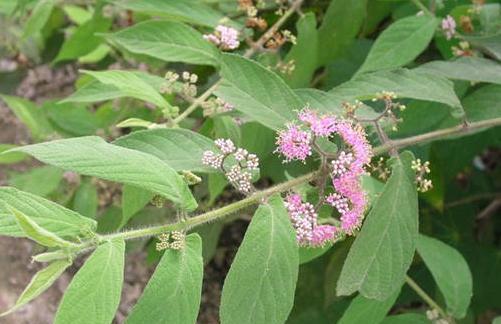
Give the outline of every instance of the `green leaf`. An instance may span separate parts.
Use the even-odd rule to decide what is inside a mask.
[[[91,20],[87,21],[77,28],[64,43],[57,56],[54,60],[55,64],[57,62],[79,58],[95,50],[102,42],[102,37],[97,35],[97,34],[106,32],[110,27],[112,23],[111,19],[105,18],[99,15],[95,15]]]
[[[319,63],[322,64],[328,63],[343,53],[350,45],[354,40],[360,30],[364,19],[366,15],[366,8],[367,0],[354,0],[350,1],[338,0],[332,0],[326,12],[321,26],[318,31],[319,40],[318,45]]]
[[[376,299],[381,301],[390,297],[404,282],[406,273],[412,261],[418,234],[418,205],[417,194],[414,182],[414,172],[409,168],[413,155],[405,151],[394,162],[391,175],[382,193],[374,204],[352,246],[343,267],[337,286],[337,295],[348,295],[358,290],[364,297]]]
[[[54,5],[54,0],[40,0],[36,5],[33,10],[29,18],[25,23],[22,36],[23,38],[27,37],[32,36],[37,33],[40,32],[47,22],[52,12]]]
[[[214,170],[202,164],[203,151],[209,150],[216,151],[217,149],[212,140],[195,132],[185,129],[178,129],[155,129],[139,131],[130,134],[116,139],[113,144],[135,150],[141,151],[155,156],[169,164],[174,170],[179,171],[187,170],[199,172],[213,172]]]
[[[131,217],[141,210],[150,202],[154,195],[154,194],[144,189],[129,185],[124,185],[122,192],[122,222],[121,227],[127,224]]]
[[[25,236],[41,245],[49,247],[67,247],[72,245],[72,243],[63,239],[41,227],[35,222],[26,215],[19,211],[13,208],[10,208],[11,213],[13,214],[19,226],[22,230],[24,232]]]
[[[329,251],[333,244],[332,243],[328,243],[324,246],[320,247],[300,247],[299,250],[299,263],[302,264],[307,263],[323,255],[327,252]]]
[[[62,299],[56,314],[54,324],[65,324],[69,323],[78,324],[85,324],[89,323],[98,324],[108,324],[112,322],[119,304],[123,282],[125,242],[121,239],[117,239],[103,243],[98,247],[85,263],[75,276],[68,287]]]
[[[220,62],[220,54],[218,49],[211,43],[203,39],[203,35],[191,27],[182,23],[167,21],[152,20],[140,23],[126,29],[121,30],[113,34],[107,35],[107,39],[113,43],[135,54],[142,54],[154,57],[169,62],[181,62],[193,64],[198,64],[218,66]]]
[[[480,49],[487,54],[492,57],[501,62],[501,33],[495,35],[483,36],[464,36],[465,40],[475,47]]]
[[[81,25],[92,18],[92,13],[79,6],[70,4],[68,5],[64,5],[62,9],[71,21],[78,25]]]
[[[397,21],[384,30],[376,40],[362,66],[357,73],[390,69],[400,67],[413,61],[422,51],[426,49],[434,34],[439,22],[437,19],[429,15],[424,15],[420,16],[412,16]]]
[[[61,169],[50,166],[44,166],[42,167],[38,167],[27,171],[14,174],[9,177],[9,184],[19,189],[39,196],[46,197],[58,189],[60,183],[63,177],[63,172]]]
[[[296,22],[297,37],[296,43],[287,54],[284,60],[285,62],[289,62],[293,61],[295,67],[291,74],[284,74],[284,78],[289,86],[293,88],[304,87],[309,86],[311,78],[317,67],[318,35],[316,28],[316,19],[314,13],[307,13]]]
[[[298,251],[294,231],[280,196],[276,195],[269,199],[268,203],[260,206],[254,215],[245,235],[244,239],[231,266],[223,287],[220,312],[221,323],[281,323],[285,322],[293,306],[294,294],[298,273]]]
[[[86,108],[80,105],[70,104],[57,104],[54,102],[46,102],[43,106],[46,110],[50,121],[53,123],[54,127],[65,133],[76,136],[94,135],[99,128],[99,123],[95,115]]]
[[[501,84],[501,64],[488,59],[477,57],[461,57],[453,61],[435,61],[424,64],[420,66],[416,70],[438,75],[451,79],[479,82],[484,82]]]
[[[284,124],[295,119],[297,114],[293,111],[303,108],[303,104],[297,96],[285,83],[280,77],[260,64],[237,55],[228,54],[224,54],[223,59],[222,72],[223,80],[216,91],[217,95],[227,102],[235,106],[235,108],[255,120],[272,129],[278,129],[284,127]]]
[[[96,48],[92,51],[85,55],[78,58],[78,62],[81,63],[85,64],[96,63],[102,60],[110,53],[111,49],[111,47],[106,44],[102,43]]]
[[[96,222],[77,213],[55,203],[32,194],[9,187],[0,187],[0,234],[10,236],[23,236],[23,232],[18,225],[10,209],[15,209],[28,216],[41,227],[61,237],[70,237],[79,235],[96,228]]]
[[[421,314],[409,313],[405,314],[404,314],[389,316],[387,317],[380,323],[385,324],[429,324],[430,322],[426,316]]]
[[[126,94],[126,96],[149,102],[163,108],[170,107],[170,105],[157,90],[134,73],[129,71],[114,70],[102,71],[91,71],[83,70],[80,72],[90,75],[103,84],[114,86],[121,91]]]
[[[98,207],[98,193],[96,188],[89,179],[85,179],[80,185],[75,193],[73,204],[73,209],[83,215],[90,218],[96,218],[97,211]]]
[[[417,251],[430,271],[445,299],[447,306],[447,310],[456,318],[462,318],[466,316],[467,311],[472,295],[472,276],[468,265],[461,254],[456,250],[448,245],[436,239],[420,234],[417,243]]]
[[[214,27],[218,25],[220,20],[224,18],[222,14],[201,2],[197,0],[117,0],[112,2],[119,7],[141,13],[146,13],[151,15],[189,23],[203,26]]]
[[[59,140],[21,147],[14,150],[28,153],[41,161],[71,171],[108,180],[134,185],[161,195],[171,200],[183,209],[192,210],[196,208],[197,204],[188,187],[181,176],[165,162],[152,155],[108,143],[99,137],[89,136],[83,137]]]
[[[241,147],[241,140],[242,136],[241,132],[240,127],[236,122],[233,117],[227,116],[219,116],[213,118],[214,126],[213,126],[215,138],[224,138],[232,140],[236,146]]]
[[[190,234],[186,239],[186,247],[180,251],[169,249],[164,254],[138,302],[134,307],[126,321],[127,324],[142,323],[157,323],[188,324],[195,323],[197,318],[201,297],[202,281],[203,275],[202,242],[200,237],[196,234]]]
[[[47,267],[37,272],[31,280],[18,299],[13,307],[4,313],[0,314],[0,317],[10,314],[19,309],[40,295],[52,285],[71,264],[71,262],[67,260],[58,260],[60,261],[55,261],[47,266]]]
[[[338,324],[358,324],[356,323],[365,324],[370,319],[370,324],[378,324],[383,320],[395,302],[401,290],[397,290],[397,292],[384,300],[369,299],[361,295],[356,296],[351,302],[348,308],[344,313],[342,317],[338,322]]]
[[[208,264],[212,259],[216,253],[220,236],[224,227],[224,222],[216,222],[214,223],[209,223],[199,227],[196,229],[196,233],[202,238],[202,254],[204,265]]]
[[[138,118],[129,118],[125,120],[116,125],[116,127],[121,128],[139,127],[142,128],[148,128],[155,125],[155,124],[149,121]]]
[[[443,103],[451,107],[451,114],[456,117],[462,117],[464,114],[461,104],[454,91],[452,82],[443,77],[426,73],[403,69],[392,71],[383,71],[359,75],[351,80],[340,85],[329,91],[329,92],[337,102],[369,99],[374,97],[376,93],[383,91],[391,91],[396,93],[399,98],[409,98]]]
[[[60,103],[77,102],[85,103],[102,101],[131,96],[127,88],[128,87],[120,87],[111,83],[107,84],[95,80],[86,84],[80,88],[70,96],[60,101]],[[160,92],[161,87],[165,82],[164,78],[139,71],[121,71],[122,74],[133,75],[129,78],[134,79],[138,78],[153,88],[156,92]]]
[[[14,164],[20,162],[24,160],[28,157],[27,155],[22,153],[16,152],[7,153],[3,154],[3,153],[16,147],[18,147],[16,145],[8,144],[0,144],[0,164]]]
[[[501,85],[487,85],[476,90],[464,98],[463,102],[468,120],[471,121],[478,121],[501,117]]]
[[[26,126],[30,130],[32,137],[36,140],[42,140],[46,138],[52,131],[52,127],[51,127],[43,110],[39,108],[32,102],[23,98],[5,95],[0,95],[0,97],[14,113]]]

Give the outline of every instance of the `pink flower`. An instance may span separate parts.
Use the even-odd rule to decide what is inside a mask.
[[[335,226],[329,225],[320,225],[315,227],[312,233],[311,245],[317,247],[324,246],[327,242],[331,241],[332,242],[335,238],[336,232],[337,234],[337,229]]]
[[[336,119],[334,116],[326,115],[318,116],[317,113],[309,109],[305,109],[298,114],[299,120],[309,126],[314,135],[321,137],[327,137],[331,135],[335,131],[336,127]]]
[[[288,124],[287,129],[279,132],[276,143],[278,147],[275,152],[282,154],[286,159],[285,161],[288,162],[294,160],[299,160],[304,162],[306,158],[312,154],[311,145],[311,132],[301,130],[299,127],[293,124]]]
[[[235,49],[239,47],[240,43],[238,39],[238,32],[236,29],[222,25],[218,25],[215,30],[213,34],[209,34],[203,35],[204,39],[205,39],[224,50],[231,50]]]
[[[303,246],[308,245],[312,241],[313,235],[313,231],[316,224],[317,218],[317,214],[314,209],[313,205],[307,202],[303,203],[300,194],[289,194],[286,198],[285,205],[287,209],[293,226],[296,232],[296,237],[298,244]]]
[[[453,17],[449,15],[448,15],[442,20],[441,25],[442,29],[444,32],[447,40],[449,40],[455,35],[456,31],[456,23]]]

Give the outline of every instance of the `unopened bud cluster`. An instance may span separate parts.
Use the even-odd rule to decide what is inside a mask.
[[[383,91],[377,94],[371,101],[381,101],[385,104],[385,109],[381,116],[387,118],[391,123],[393,125],[392,130],[397,132],[397,124],[403,120],[397,118],[396,111],[402,111],[406,109],[406,106],[394,101],[397,97],[396,93],[389,91]]]
[[[202,107],[204,112],[204,116],[211,116],[217,114],[225,113],[230,112],[234,110],[234,106],[230,103],[226,102],[220,98],[213,97],[203,102]]]
[[[197,93],[197,88],[196,84],[198,80],[198,76],[196,74],[186,71],[182,72],[181,76],[177,73],[169,71],[164,75],[165,83],[161,87],[160,92],[168,94],[179,92],[186,97],[195,97]],[[180,77],[183,80],[180,83]]]
[[[425,179],[426,175],[430,173],[430,167],[429,169],[430,164],[429,161],[422,163],[421,159],[412,160],[411,167],[416,173],[416,183],[418,191],[422,192],[426,192],[432,188],[432,181],[428,179]]]
[[[168,249],[179,250],[183,249],[185,246],[185,238],[186,236],[184,232],[178,231],[171,231],[173,232],[164,233],[158,236],[159,241],[161,241],[156,244],[156,247],[157,251],[160,251]]]
[[[426,315],[428,319],[431,323],[436,324],[449,324],[450,322],[446,319],[440,316],[440,314],[437,309],[431,309],[433,310],[428,310],[426,311]]]
[[[265,48],[272,50],[277,50],[278,49],[287,42],[289,42],[293,44],[296,44],[296,37],[288,30],[285,30],[281,31],[275,32],[265,44]]]
[[[253,191],[252,178],[252,171],[259,169],[259,160],[257,156],[242,148],[237,148],[230,139],[218,139],[214,141],[220,152],[216,153],[212,151],[205,151],[202,158],[202,163],[215,169],[222,171],[233,186],[242,193],[247,194]],[[232,157],[235,162],[227,169],[224,162],[229,160],[227,159]]]
[[[276,68],[283,74],[289,75],[296,69],[295,60],[290,60],[286,62],[281,61],[277,63]]]

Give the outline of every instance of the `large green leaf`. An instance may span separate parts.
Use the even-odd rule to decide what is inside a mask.
[[[218,25],[220,21],[224,16],[217,11],[206,5],[202,1],[194,0],[116,0],[112,2],[120,7],[137,12],[146,13],[155,16],[157,16],[204,26],[214,27]]]
[[[397,21],[384,30],[376,40],[369,53],[365,61],[357,73],[382,70],[400,67],[411,62],[427,47],[433,36],[439,21],[435,18],[429,15],[424,15],[420,16],[412,16]]]
[[[138,302],[134,307],[126,321],[129,324],[153,323],[186,324],[196,323],[201,297],[202,281],[203,275],[202,242],[199,234],[191,234],[186,239],[186,244],[185,248],[179,251],[170,249],[165,252],[148,284]]]
[[[462,57],[452,61],[433,61],[420,66],[417,70],[446,77],[450,79],[462,80],[478,82],[485,82],[501,84],[501,64],[488,59],[477,57]]]
[[[92,218],[96,218],[97,212],[99,205],[99,199],[97,189],[95,185],[88,179],[84,179],[76,191],[74,195],[73,202],[73,209],[83,215]]]
[[[468,120],[471,121],[479,121],[488,119],[501,117],[501,85],[487,85],[476,90],[464,98],[463,102]]]
[[[122,191],[122,218],[121,227],[127,224],[131,217],[133,216],[145,207],[151,200],[154,196],[154,194],[141,188],[129,185],[124,185]]]
[[[60,260],[54,262],[50,264],[45,268],[37,272],[31,280],[18,299],[13,307],[4,313],[0,314],[0,317],[7,315],[17,310],[31,301],[37,297],[41,294],[52,285],[71,264],[71,262],[67,260]]]
[[[60,236],[65,237],[76,236],[95,229],[96,227],[96,222],[64,207],[53,202],[32,194],[8,187],[0,187],[0,234],[10,236],[23,236],[24,234],[17,224],[11,209],[13,208],[27,215],[41,227]]]
[[[484,36],[464,36],[464,39],[469,42],[474,46],[484,51],[485,53],[501,62],[501,33],[497,33],[499,34]]]
[[[347,50],[359,32],[366,14],[366,8],[367,0],[353,0],[349,1],[341,0],[332,0],[324,16],[323,22],[318,31],[318,35],[319,39],[318,46],[319,63],[322,64],[328,63]]]
[[[3,153],[16,147],[16,145],[8,144],[0,144],[0,164],[14,164],[22,161],[26,159],[28,155],[19,152]]]
[[[212,140],[188,129],[157,129],[138,131],[119,138],[113,142],[113,144],[147,153],[155,156],[169,164],[174,170],[179,171],[188,170],[200,172],[213,172],[213,170],[202,164],[202,156],[204,151],[209,150],[216,151],[217,149]]]
[[[337,295],[348,295],[358,290],[364,297],[382,300],[389,298],[404,282],[406,273],[412,261],[418,235],[418,205],[417,194],[414,182],[414,172],[409,168],[413,155],[405,151],[399,158],[393,161],[392,173],[381,194],[373,206],[360,232],[352,246],[343,267],[337,286]]]
[[[29,37],[41,31],[44,26],[49,19],[53,9],[55,0],[40,0],[33,9],[29,18],[25,23],[22,36],[25,37]]]
[[[288,53],[284,60],[286,62],[294,61],[294,70],[289,74],[285,74],[284,78],[289,86],[293,88],[304,87],[309,86],[311,78],[317,67],[318,33],[316,29],[316,19],[314,13],[308,13],[301,17],[296,24],[297,34],[296,46],[295,44]]]
[[[257,121],[268,127],[275,129],[283,128],[285,123],[289,122],[295,119],[295,110],[303,109],[303,104],[297,96],[278,75],[258,63],[237,55],[225,54],[223,57],[222,73],[223,81],[216,91],[217,95],[229,103],[233,104],[235,108]]]
[[[152,20],[141,23],[107,36],[112,43],[124,48],[132,53],[148,55],[169,62],[181,62],[195,64],[200,64],[218,66],[220,62],[220,54],[218,49],[211,43],[203,39],[203,35],[191,27],[182,23],[167,21]]]
[[[66,60],[76,59],[89,53],[96,49],[102,43],[102,37],[97,35],[97,34],[105,32],[109,29],[112,23],[111,19],[99,15],[95,15],[92,19],[79,26],[63,44],[54,62],[58,62]]]
[[[152,155],[107,143],[101,137],[89,136],[54,141],[21,147],[14,150],[30,154],[41,161],[68,170],[74,171],[85,175],[94,176],[104,179],[134,185],[159,194],[171,200],[183,209],[192,210],[196,208],[197,204],[188,187],[181,176],[165,162]]]
[[[260,206],[254,215],[224,283],[221,302],[220,315],[222,324],[238,323],[242,324],[251,323],[284,323],[293,306],[294,294],[298,273],[298,251],[294,231],[280,196],[273,196],[267,203]]]
[[[9,178],[9,185],[21,190],[32,193],[39,196],[46,197],[59,188],[60,183],[63,178],[63,170],[50,166],[44,166],[40,167],[37,167],[30,170],[18,173],[12,173]]]
[[[157,90],[134,72],[117,70],[99,71],[85,71],[84,69],[83,73],[90,75],[102,83],[108,85],[115,87],[128,96],[141,100],[152,103],[159,107],[165,108],[166,107],[170,107],[170,105]]]
[[[110,83],[103,83],[97,80],[95,80],[86,84],[80,88],[74,93],[60,102],[60,103],[71,102],[80,102],[84,103],[102,101],[131,96],[127,89]],[[127,71],[127,74],[132,74],[131,78],[139,78],[145,83],[149,84],[155,91],[160,92],[161,87],[165,82],[164,78],[139,71]]]
[[[36,242],[41,245],[49,247],[70,247],[72,243],[61,238],[55,234],[41,227],[34,221],[29,217],[23,213],[13,208],[10,208],[11,213],[13,214],[19,226],[22,230],[26,237]]]
[[[443,103],[451,107],[451,113],[456,117],[462,117],[464,113],[460,102],[454,91],[452,82],[443,77],[426,73],[403,69],[399,69],[394,71],[382,71],[360,75],[351,80],[340,85],[329,91],[333,98],[339,102],[346,101],[352,101],[356,99],[362,100],[374,97],[376,93],[383,91],[393,91],[401,98],[409,98]]]
[[[457,250],[438,240],[424,235],[419,235],[417,243],[417,251],[432,274],[445,299],[447,306],[447,310],[456,318],[463,318],[466,314],[472,295],[472,276],[468,265],[461,254]]]
[[[54,323],[57,324],[65,324],[69,323],[78,324],[108,324],[112,322],[119,304],[123,282],[124,270],[124,263],[125,243],[121,238],[116,240],[108,241],[99,246],[89,258],[75,276],[68,287],[57,310]]]
[[[30,101],[23,98],[5,95],[0,95],[0,97],[14,113],[30,131],[33,138],[38,141],[44,139],[53,132],[52,128],[47,119],[45,112]]]
[[[369,318],[371,324],[377,324],[381,322],[392,307],[396,300],[401,290],[396,290],[398,291],[386,299],[382,301],[367,298],[361,295],[356,296],[351,302],[349,306],[344,313],[341,319],[336,323],[341,324],[366,324]]]

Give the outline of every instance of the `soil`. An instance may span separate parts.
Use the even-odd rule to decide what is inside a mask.
[[[31,256],[41,252],[40,247],[27,239],[4,237],[0,237],[0,313],[13,305],[34,274],[41,269],[43,265],[31,262]],[[215,258],[205,266],[202,297],[198,323],[208,324],[219,323],[218,310],[223,282],[232,260],[240,243],[247,225],[247,221],[236,221],[226,226],[222,232]],[[83,263],[85,258],[79,258],[49,289],[33,301],[16,312],[0,319],[0,324],[47,324],[52,323],[60,300],[71,279]],[[75,76],[74,69],[70,67],[64,67],[54,71],[46,66],[41,66],[30,71],[19,87],[16,94],[25,98],[39,102],[49,98],[65,96],[73,91],[72,86]],[[145,259],[147,254],[143,251],[126,254],[126,261],[124,283],[120,305],[113,323],[123,323],[126,317],[141,294],[146,284],[154,270],[154,266],[147,266]],[[23,144],[29,143],[30,139],[27,130],[4,104],[0,101],[0,143]],[[18,164],[14,166],[0,166],[0,185],[6,185],[6,174],[8,170],[22,171],[28,169],[34,162]]]

